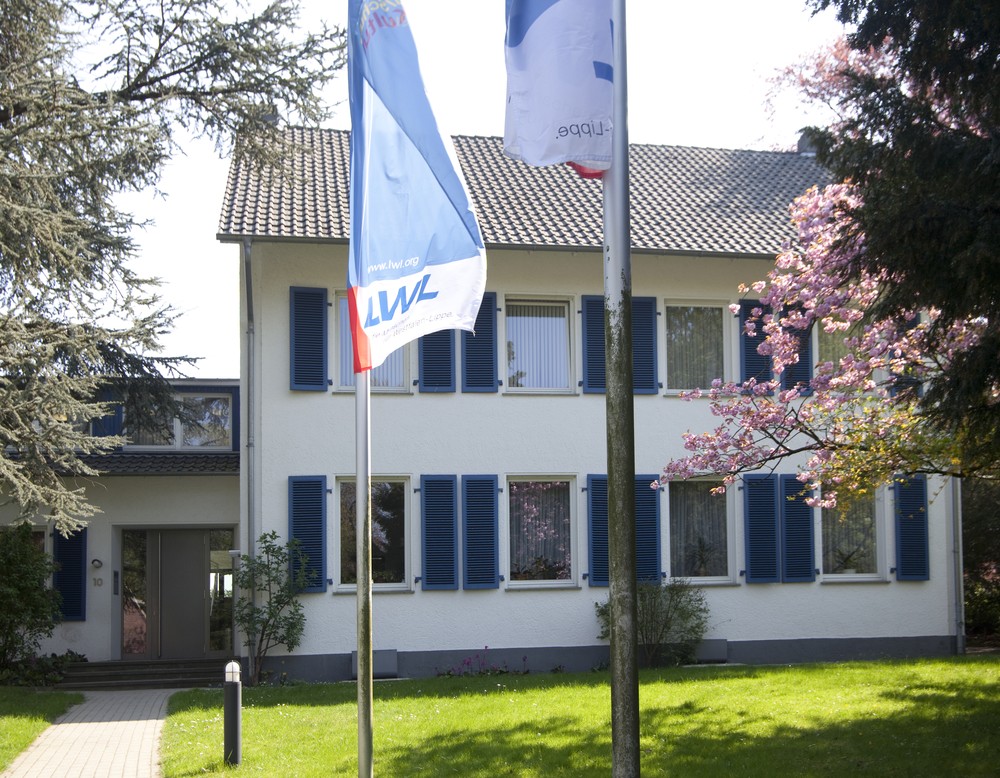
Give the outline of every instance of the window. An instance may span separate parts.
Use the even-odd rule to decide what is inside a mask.
[[[876,503],[874,497],[856,497],[848,504],[831,509],[822,509],[823,574],[831,575],[878,574],[876,549],[877,543]]]
[[[407,586],[406,566],[406,483],[402,480],[372,480],[370,502],[372,522],[372,580],[375,585],[388,585],[380,588],[398,588]],[[354,481],[340,481],[340,584],[357,585],[356,547],[356,486]]]
[[[805,501],[809,494],[794,475],[748,475],[743,478],[744,501],[744,523],[746,546],[746,579],[748,583],[803,582],[815,580],[813,513]]]
[[[337,299],[339,312],[338,343],[338,388],[354,390],[355,376],[353,365],[353,344],[350,325],[348,297],[340,294]],[[372,390],[405,391],[407,387],[406,380],[406,361],[407,349],[405,345],[391,353],[381,364],[370,371],[370,386]]]
[[[146,424],[133,424],[126,430],[131,446],[182,449],[198,449],[233,450],[235,437],[234,430],[234,392],[221,392],[217,393],[185,393],[178,396],[181,416],[172,419],[162,418],[158,421],[151,421]]]
[[[726,379],[725,360],[725,311],[721,305],[690,305],[668,304],[665,309],[667,364],[667,390],[676,391],[710,387],[714,379]]]
[[[508,485],[509,505],[510,578],[511,582],[568,581],[572,579],[572,537],[571,482],[567,480],[509,480]]]
[[[711,490],[721,484],[715,481],[683,481],[668,484],[669,497],[670,549],[671,558],[670,573],[672,577],[723,577],[729,575],[727,506],[725,495],[712,494]]]
[[[650,483],[658,477],[654,475],[637,475],[633,485],[635,503],[636,575],[638,581],[658,581],[662,578],[660,535],[659,490],[650,489]],[[608,479],[606,475],[587,475],[588,512],[589,568],[587,575],[590,586],[609,586]]]
[[[632,303],[633,393],[638,394],[657,394],[660,386],[657,371],[656,304],[655,299],[650,297],[634,297]],[[604,298],[600,296],[583,296],[581,303],[583,342],[583,392],[588,393],[606,392],[606,359],[604,315]]]
[[[567,302],[508,300],[506,315],[506,343],[507,387],[513,390],[555,390],[570,391],[570,357],[569,308]]]

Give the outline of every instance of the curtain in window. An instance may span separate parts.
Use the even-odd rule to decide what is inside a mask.
[[[568,308],[565,303],[534,303],[520,302],[507,304],[506,328],[507,344],[508,386],[514,388],[569,389],[569,355]]]
[[[710,490],[720,484],[717,482],[692,481],[669,483],[671,567],[670,574],[675,577],[724,576],[728,574],[728,554],[726,500],[724,496],[711,494]]]
[[[823,573],[828,574],[859,573],[876,573],[876,531],[874,499],[855,499],[850,505],[822,510]]]
[[[556,580],[569,579],[571,574],[571,540],[570,485],[566,481],[546,482],[512,481],[509,485],[509,504],[511,571],[511,580]]]
[[[723,333],[723,309],[719,307],[699,306],[666,306],[667,372],[667,389],[679,390],[711,387],[712,380],[724,378]]]
[[[353,345],[350,327],[349,306],[346,298],[340,296],[338,300],[339,312],[339,358],[338,365],[339,387],[353,387],[355,383],[355,376],[353,368]],[[404,349],[401,347],[390,354],[381,365],[371,370],[370,383],[371,388],[404,388]]]

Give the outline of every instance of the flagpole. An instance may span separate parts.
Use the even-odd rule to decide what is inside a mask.
[[[373,778],[373,714],[372,633],[371,519],[370,495],[371,491],[370,420],[370,370],[355,373],[356,415],[356,515],[357,625],[357,694],[358,716],[358,778]]]
[[[625,0],[612,0],[613,59],[612,164],[603,177],[603,196],[605,241],[604,258],[608,498],[609,576],[612,619],[611,641],[612,709],[612,776],[619,778],[639,776],[639,709],[638,698],[635,539],[635,486],[633,381],[631,317],[632,292],[631,287]]]

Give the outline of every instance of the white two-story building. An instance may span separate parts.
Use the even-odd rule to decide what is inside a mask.
[[[488,648],[488,662],[515,670],[588,669],[608,660],[593,607],[608,595],[601,186],[563,167],[537,169],[506,159],[497,138],[459,136],[455,142],[488,249],[488,281],[474,335],[449,331],[423,338],[397,351],[372,374],[371,429],[375,673],[413,677],[447,671]],[[705,590],[711,626],[699,653],[704,660],[759,663],[955,653],[961,645],[960,520],[956,492],[948,481],[919,477],[880,490],[842,516],[805,506],[790,462],[785,470],[746,478],[723,496],[711,495],[712,478],[649,488],[666,461],[683,454],[681,434],[714,427],[707,402],[680,399],[679,392],[762,369],[729,306],[740,302],[737,285],[763,279],[791,231],[787,208],[793,198],[828,177],[810,154],[635,145],[630,151],[638,571],[645,579],[684,577]],[[109,474],[90,488],[103,511],[68,555],[63,540],[48,540],[76,572],[56,582],[80,604],[45,648],[79,650],[94,659],[245,654],[227,619],[233,548],[245,552],[267,530],[302,542],[314,582],[304,594],[305,637],[293,655],[275,652],[269,668],[305,679],[350,679],[356,639],[354,539],[355,403],[346,299],[348,236],[348,132],[293,129],[294,161],[282,176],[232,167],[217,237],[240,253],[243,342],[239,384],[179,386],[198,408],[229,412],[210,441],[179,428],[171,441],[137,439],[109,462]],[[798,381],[833,345],[814,333]]]

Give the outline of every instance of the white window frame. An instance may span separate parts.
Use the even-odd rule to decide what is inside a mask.
[[[815,511],[817,524],[815,530],[816,544],[818,552],[818,565],[820,572],[818,579],[825,583],[849,583],[882,582],[888,580],[888,555],[887,518],[894,509],[890,488],[882,486],[875,489],[874,500],[875,540],[875,571],[870,573],[826,573],[824,567],[825,553],[823,527],[823,508]]]
[[[677,396],[683,392],[700,388],[707,391],[712,386],[677,388],[668,388],[670,381],[670,359],[667,327],[668,309],[672,307],[688,308],[692,307],[719,308],[722,316],[721,327],[722,344],[723,374],[720,378],[725,382],[731,381],[738,372],[738,367],[734,366],[734,359],[738,360],[738,353],[735,348],[739,341],[734,328],[738,328],[738,317],[735,326],[732,321],[734,317],[728,307],[733,301],[718,299],[694,299],[666,298],[664,302],[662,331],[658,334],[662,335],[663,344],[661,358],[664,366],[663,383],[665,396]]]
[[[208,452],[232,451],[234,444],[233,438],[237,421],[238,406],[235,395],[231,392],[225,391],[196,391],[175,393],[175,398],[179,404],[183,404],[185,399],[199,398],[213,399],[222,398],[229,400],[230,407],[229,441],[226,445],[206,446],[183,446],[183,434],[184,426],[182,420],[178,417],[172,418],[172,439],[170,443],[158,444],[140,444],[130,443],[126,444],[125,449],[131,451],[163,451]],[[129,435],[127,418],[123,420],[125,435]]]
[[[412,592],[412,556],[414,547],[412,491],[409,477],[404,475],[371,475],[371,482],[384,482],[401,483],[403,487],[404,503],[404,524],[402,534],[406,546],[403,552],[403,581],[390,583],[372,583],[373,593],[386,592]],[[356,483],[356,477],[352,476],[340,476],[335,479],[334,510],[335,515],[332,528],[336,542],[332,542],[328,534],[327,547],[334,550],[328,554],[328,566],[332,569],[333,591],[337,593],[356,593],[357,589],[356,583],[342,583],[342,547],[341,530],[343,518],[341,514],[341,488],[344,483]],[[352,548],[351,553],[356,555],[356,549]]]
[[[573,312],[575,310],[572,298],[556,295],[533,295],[509,294],[504,297],[502,316],[498,317],[497,367],[504,393],[516,394],[568,395],[577,394],[577,369],[576,364],[577,356],[575,326]],[[565,306],[566,312],[566,324],[567,386],[554,388],[536,387],[514,387],[510,385],[509,372],[506,355],[508,339],[507,334],[510,305],[547,304]]]
[[[737,529],[736,525],[738,490],[734,488],[727,488],[722,498],[725,504],[727,571],[724,575],[685,577],[685,579],[694,581],[699,585],[731,585],[737,583],[736,571],[738,567],[737,555],[739,547],[737,540]],[[669,482],[662,490],[666,491],[665,507],[661,531],[663,535],[664,563],[671,579],[677,578],[672,566],[671,525],[671,513],[670,488],[673,482]],[[722,486],[722,478],[705,477],[692,479],[688,481],[707,482]]]
[[[342,305],[347,305],[347,293],[339,290],[334,296],[335,305],[334,316],[336,323],[334,330],[334,359],[333,370],[334,376],[333,391],[351,393],[355,392],[355,381],[353,371],[350,383],[345,383],[341,371],[342,359],[353,365],[353,347],[349,328],[342,327],[341,310]],[[400,347],[396,352],[401,352],[402,374],[400,386],[378,386],[373,379],[369,387],[373,393],[398,394],[412,394],[411,381],[411,351],[409,343]],[[346,337],[348,346],[342,342],[342,337]],[[379,367],[372,370],[372,379]]]
[[[577,474],[529,474],[517,473],[504,476],[504,490],[501,502],[502,519],[500,529],[502,533],[502,570],[506,571],[505,577],[507,589],[515,590],[528,589],[556,589],[579,588],[581,561],[579,550],[578,501]],[[511,568],[512,564],[510,501],[510,486],[511,482],[562,482],[567,484],[568,492],[570,535],[570,575],[567,579],[544,580],[513,580]]]

